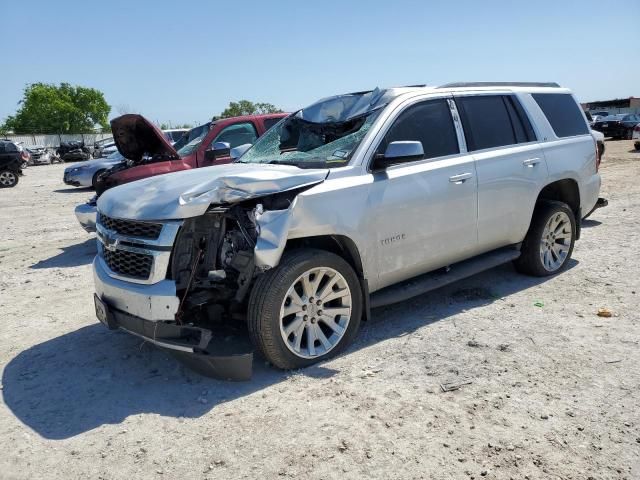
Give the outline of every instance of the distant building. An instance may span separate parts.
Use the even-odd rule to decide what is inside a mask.
[[[592,113],[599,111],[606,111],[610,114],[627,113],[640,114],[640,97],[628,97],[630,98],[607,100],[590,102],[581,104],[583,109]]]

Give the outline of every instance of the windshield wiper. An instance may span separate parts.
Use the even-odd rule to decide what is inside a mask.
[[[317,168],[327,168],[327,162],[321,160],[311,161],[302,161],[298,162],[290,161],[283,161],[273,160],[265,163],[269,164],[286,165],[295,166],[302,169]]]

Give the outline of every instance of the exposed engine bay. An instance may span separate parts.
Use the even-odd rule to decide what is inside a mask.
[[[296,189],[259,199],[250,200],[226,207],[212,207],[202,216],[186,219],[177,237],[170,265],[170,276],[175,282],[180,305],[176,318],[177,323],[210,324],[220,322],[227,324],[243,320],[247,295],[255,277],[266,269],[256,263],[255,249],[260,231],[258,219],[266,210],[273,211],[287,210],[300,190]]]

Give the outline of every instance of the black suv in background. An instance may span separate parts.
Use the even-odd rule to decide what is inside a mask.
[[[19,176],[23,175],[21,167],[22,163],[27,161],[29,157],[22,147],[9,140],[0,140],[0,188],[7,188],[14,187],[18,182]]]
[[[632,139],[633,130],[636,125],[640,123],[640,115],[632,114],[616,114],[600,118],[593,124],[592,128],[603,133],[606,137],[610,137],[620,139]]]

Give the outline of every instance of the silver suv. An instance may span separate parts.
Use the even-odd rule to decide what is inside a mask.
[[[286,369],[303,367],[337,354],[352,341],[371,308],[403,300],[511,260],[519,272],[537,276],[555,275],[567,267],[583,215],[599,205],[599,153],[583,113],[570,91],[555,84],[524,83],[474,84],[379,89],[326,98],[283,119],[253,145],[235,148],[233,164],[157,176],[112,189],[99,198],[97,231],[99,251],[94,261],[97,317],[110,328],[120,328],[176,353],[215,376],[245,378],[250,375],[251,353],[218,343],[230,330],[247,333],[252,343],[273,365]]]

